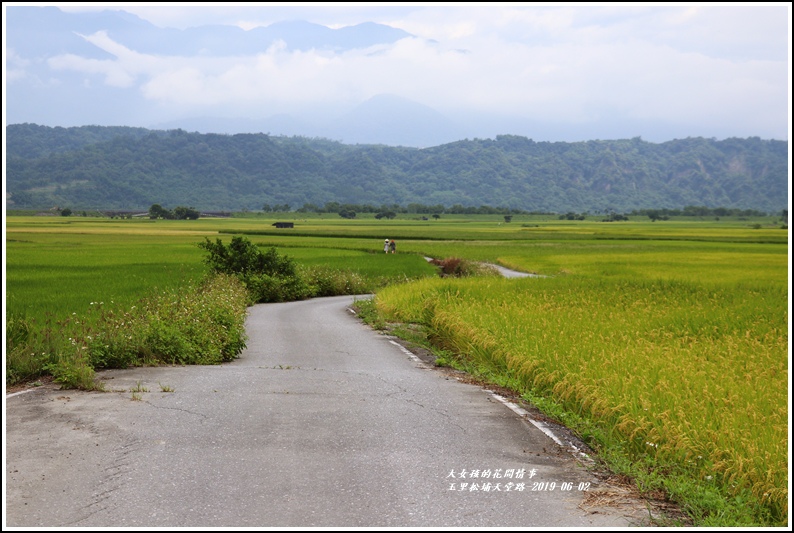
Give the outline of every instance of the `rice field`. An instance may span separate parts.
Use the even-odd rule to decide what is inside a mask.
[[[206,237],[230,240],[240,222],[233,219],[202,219],[195,221],[114,220],[94,218],[63,220],[59,217],[9,217],[6,222],[5,291],[7,313],[25,316],[42,321],[47,317],[57,319],[83,312],[94,302],[124,307],[153,292],[166,290],[200,279],[208,270],[202,262],[205,253],[196,245]],[[266,236],[250,235],[251,242],[263,247],[275,247],[304,266],[319,266],[356,272],[376,284],[433,275],[436,271],[418,256],[398,253],[386,258],[382,252],[382,239],[339,239],[337,243],[328,238]],[[269,227],[272,221],[262,222],[253,219],[243,224],[243,228]]]
[[[352,270],[370,278],[404,282],[377,291],[376,304],[389,320],[424,324],[438,348],[455,353],[463,366],[531,397],[560,405],[574,426],[606,455],[619,448],[632,465],[642,465],[653,476],[688,482],[686,489],[672,482],[664,487],[697,517],[699,525],[782,525],[788,521],[789,275],[788,232],[768,221],[723,220],[610,223],[561,221],[548,217],[515,217],[509,225],[497,217],[464,217],[435,220],[346,220],[328,217],[295,218],[295,230],[277,230],[270,225],[276,220],[293,220],[276,214],[273,218],[259,217],[181,221],[118,220],[47,217],[8,217],[6,221],[6,311],[33,317],[79,315],[95,301],[123,308],[156,288],[164,290],[200,278],[206,270],[196,243],[204,239],[244,234],[261,247],[275,247],[301,264]],[[497,278],[438,279],[424,256],[493,262],[547,277],[509,281]],[[397,254],[383,254],[382,243],[385,237],[397,239]],[[691,503],[697,499],[722,499],[717,504]]]

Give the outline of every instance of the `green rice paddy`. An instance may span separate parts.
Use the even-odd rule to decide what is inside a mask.
[[[291,215],[255,216],[189,221],[112,220],[75,217],[8,217],[6,221],[6,312],[38,319],[82,314],[95,301],[124,308],[151,291],[169,289],[200,278],[206,273],[198,241],[244,235],[260,247],[275,247],[301,265],[352,270],[370,279],[391,280],[391,286],[378,290],[374,303],[388,320],[419,323],[431,334],[438,349],[448,350],[461,367],[512,388],[552,410],[591,442],[616,468],[623,460],[626,471],[642,480],[661,477],[664,490],[692,516],[697,525],[785,525],[788,519],[789,275],[789,235],[778,220],[689,220],[617,222],[561,221],[549,216],[516,216],[507,224],[502,217],[476,216],[383,220]],[[494,278],[440,279],[424,257],[464,259],[496,263],[544,277],[509,280]],[[395,238],[397,254],[383,254],[383,238]],[[278,220],[294,221],[294,229],[276,229],[271,224]]]

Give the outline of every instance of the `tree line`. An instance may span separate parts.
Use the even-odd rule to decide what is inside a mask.
[[[154,204],[148,209],[149,219],[182,220],[195,220],[200,218],[200,212],[192,207],[178,206],[171,210],[164,208],[159,204]]]

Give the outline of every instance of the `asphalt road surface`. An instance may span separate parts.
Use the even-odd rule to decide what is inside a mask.
[[[584,465],[563,433],[555,433],[477,385],[464,383],[448,372],[433,368],[395,342],[394,338],[371,330],[350,311],[352,296],[252,306],[248,319],[249,346],[236,361],[219,366],[139,368],[98,373],[110,392],[61,391],[51,385],[6,397],[6,527],[545,527],[619,527],[637,525],[648,515],[646,507]]]

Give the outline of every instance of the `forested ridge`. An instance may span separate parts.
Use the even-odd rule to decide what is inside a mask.
[[[329,202],[382,205],[419,203],[426,205],[490,206],[544,212],[625,212],[641,209],[674,209],[686,206],[727,207],[777,213],[788,206],[788,146],[786,141],[730,138],[724,140],[689,138],[651,144],[638,138],[581,142],[536,142],[524,137],[503,134],[493,139],[465,140],[424,149],[375,145],[348,145],[325,139],[248,134],[228,135],[191,133],[181,130],[158,131],[141,128],[89,126],[66,128],[19,124],[6,126],[7,208],[49,208],[57,205],[81,209],[148,209],[153,203],[168,207],[188,205],[203,210],[260,210],[264,204],[290,205],[294,209],[307,204],[323,205]]]

